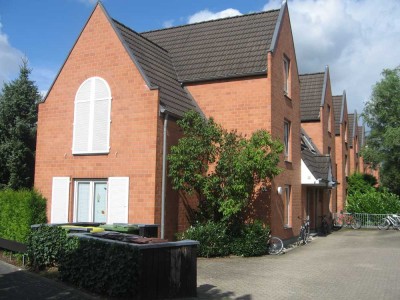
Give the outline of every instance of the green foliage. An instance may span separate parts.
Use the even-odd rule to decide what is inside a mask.
[[[43,225],[31,232],[28,239],[27,248],[29,262],[32,268],[36,270],[41,270],[47,267],[57,266],[61,258],[71,251],[77,248],[77,240],[73,238],[68,238],[66,230],[60,227]]]
[[[46,201],[38,192],[26,190],[15,191],[7,189],[0,191],[0,237],[7,239],[25,243],[31,231],[30,226],[34,224],[42,223],[46,223]]]
[[[398,195],[391,193],[386,189],[379,191],[374,189],[364,192],[358,191],[348,196],[347,211],[353,213],[385,214],[389,214],[396,213],[400,212],[400,198]]]
[[[375,190],[374,186],[377,182],[376,178],[374,176],[367,174],[355,173],[348,177],[348,195],[351,195],[357,192],[361,192],[362,193]]]
[[[381,184],[400,196],[400,162],[400,67],[393,69],[386,69],[382,71],[383,79],[374,86],[371,98],[366,104],[362,116],[364,120],[371,129],[370,133],[366,140],[366,147],[361,151],[365,161],[372,163],[373,166],[381,165],[380,170]]]
[[[187,239],[200,241],[197,254],[200,257],[217,257],[226,256],[232,254],[240,256],[257,256],[265,254],[269,233],[269,228],[264,226],[259,220],[249,224],[239,224],[228,229],[224,223],[220,222],[216,223],[211,221],[204,223],[199,223],[191,227],[177,237],[181,240]]]
[[[112,296],[127,297],[132,298],[137,294],[140,272],[140,254],[138,249],[127,245],[102,241],[91,239],[79,239],[78,245],[75,250],[70,251],[61,257],[59,269],[61,280],[66,281],[75,285],[95,292]]]
[[[200,257],[207,257],[226,256],[230,254],[230,250],[231,238],[227,231],[227,229],[225,225],[221,223],[217,223],[209,221],[205,223],[199,223],[194,225],[189,228],[183,233],[178,236],[178,239],[182,240],[187,239],[192,240],[196,240],[200,243],[197,250],[197,255]]]
[[[240,232],[233,240],[231,247],[231,253],[240,256],[250,257],[251,256],[258,256],[266,254],[266,247],[269,237],[269,227],[265,227],[260,221],[255,221],[254,223],[246,224],[241,226]]]
[[[31,71],[27,68],[27,63],[25,60],[20,68],[20,73],[18,78],[10,83],[5,83],[0,94],[0,188],[8,187],[13,189],[30,188],[33,186],[34,167],[34,162],[36,142],[37,111],[37,104],[41,99],[38,89],[33,82],[29,80],[29,75]]]
[[[243,221],[242,217],[256,186],[269,180],[281,172],[277,167],[283,147],[282,143],[272,139],[269,133],[264,130],[260,130],[254,133],[250,138],[246,138],[234,131],[229,132],[225,130],[212,119],[205,120],[198,114],[192,111],[187,113],[183,119],[177,122],[184,132],[184,137],[179,140],[178,145],[172,147],[169,157],[169,173],[174,189],[197,194],[199,198],[199,206],[195,220],[190,220],[194,225],[196,221],[205,222],[211,220],[215,222],[223,222],[230,224]]]

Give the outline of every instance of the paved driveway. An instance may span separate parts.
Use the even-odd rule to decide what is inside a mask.
[[[310,244],[299,247],[285,254],[278,256],[268,256],[253,258],[238,258],[198,259],[198,299],[244,299],[248,300],[269,299],[394,299],[400,299],[400,232],[396,230],[381,231],[375,230],[342,230],[325,237],[319,237],[313,240]]]

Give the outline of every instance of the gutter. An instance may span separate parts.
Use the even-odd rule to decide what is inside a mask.
[[[161,113],[164,113],[164,117],[163,138],[163,147],[162,168],[162,183],[161,204],[161,239],[164,239],[165,231],[165,209],[166,187],[166,180],[167,148],[167,136],[168,116],[169,116],[167,111],[162,107],[160,110]]]

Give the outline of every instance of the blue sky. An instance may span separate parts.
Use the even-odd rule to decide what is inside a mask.
[[[369,98],[372,85],[380,79],[380,74],[383,68],[393,68],[400,65],[400,17],[400,0],[289,0],[288,2],[295,43],[298,64],[300,73],[322,72],[325,66],[329,64],[333,94],[340,94],[346,89],[350,113],[355,109],[361,112],[364,101]],[[27,57],[32,70],[32,78],[43,92],[47,91],[95,5],[96,0],[0,0],[0,85],[15,78],[23,56]],[[126,0],[102,0],[103,4],[110,15],[138,32],[178,25],[215,18],[279,8],[282,0],[150,0],[146,1]]]

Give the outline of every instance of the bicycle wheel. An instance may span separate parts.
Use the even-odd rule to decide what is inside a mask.
[[[302,236],[302,241],[304,245],[308,243],[308,239],[307,235],[306,230],[304,230]]]
[[[280,253],[283,249],[283,243],[281,239],[277,237],[271,237],[268,244],[268,250],[267,248],[268,254],[276,255]]]
[[[390,225],[390,222],[385,218],[383,219],[382,219],[378,225],[378,229],[380,230],[385,229],[386,231],[389,227]]]
[[[361,222],[359,220],[355,219],[353,219],[351,223],[351,227],[354,229],[360,229],[361,227]]]

